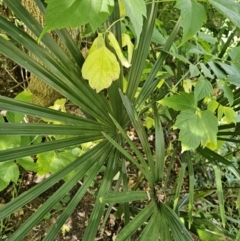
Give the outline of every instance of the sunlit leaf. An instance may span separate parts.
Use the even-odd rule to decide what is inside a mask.
[[[108,37],[109,40],[112,46],[115,50],[118,57],[120,61],[124,67],[129,68],[131,65],[128,61],[124,56],[120,47],[113,33],[111,32],[109,32]]]
[[[90,84],[91,88],[96,89],[96,92],[99,92],[104,89],[109,87],[114,80],[118,79],[120,72],[120,67],[118,62],[115,56],[106,46],[102,46],[88,56],[83,66],[82,71],[83,78],[88,79]]]
[[[29,155],[28,157],[25,157],[17,159],[16,162],[20,165],[26,170],[32,171],[36,171],[36,164],[33,159],[33,157],[32,159]]]
[[[180,129],[179,138],[181,142],[182,147],[182,151],[189,150],[193,150],[197,148],[200,144],[204,146],[205,146],[209,139],[211,142],[216,143],[217,141],[216,135],[218,130],[217,125],[218,127],[218,122],[216,117],[214,116],[212,112],[208,110],[200,112],[199,114],[195,114],[195,113],[189,110],[183,110],[178,116],[175,124],[174,127]]]
[[[237,115],[235,111],[234,112],[233,108],[229,107],[225,107],[224,105],[223,109],[224,117],[223,116],[223,121],[227,123],[236,123],[236,122],[237,118],[236,120]]]
[[[192,94],[189,94],[184,92],[180,92],[179,95],[175,95],[162,99],[160,102],[162,105],[167,106],[176,110],[195,110],[196,107],[194,97]]]
[[[208,104],[207,109],[214,113],[218,107],[219,105],[219,103],[217,101],[213,100],[209,101]]]
[[[0,141],[0,150],[3,150],[15,147],[19,147],[21,143],[21,137],[19,136],[11,136],[5,135],[7,136],[1,136]]]
[[[3,181],[7,183],[9,183],[10,181],[14,181],[12,182],[17,183],[19,176],[19,171],[18,167],[16,163],[12,161],[13,162],[4,162],[0,163],[0,176]]]
[[[128,62],[131,63],[132,59],[133,49],[134,51],[134,46],[129,35],[127,34],[122,34],[122,47],[123,47],[127,46],[128,56]]]
[[[44,175],[48,173],[50,173],[51,169],[51,164],[54,160],[55,156],[55,152],[53,151],[49,152],[45,152],[37,155],[37,171],[39,175]]]

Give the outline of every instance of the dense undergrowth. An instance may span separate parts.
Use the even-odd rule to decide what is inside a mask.
[[[117,241],[128,240],[140,228],[138,240],[193,240],[192,233],[202,240],[240,240],[239,223],[240,208],[239,135],[239,82],[240,72],[239,59],[240,49],[238,45],[239,36],[240,6],[237,1],[210,0],[206,2],[193,0],[181,0],[164,2],[116,0],[101,1],[97,4],[84,1],[72,1],[71,5],[65,0],[48,0],[45,5],[39,0],[34,0],[43,14],[47,5],[44,29],[20,3],[4,0],[17,19],[23,23],[24,28],[17,26],[9,18],[0,17],[0,53],[13,61],[42,80],[63,96],[47,108],[31,103],[33,93],[24,90],[15,99],[0,96],[0,108],[7,111],[7,124],[0,115],[0,191],[13,184],[17,186],[20,166],[41,176],[50,174],[48,178],[12,200],[0,208],[0,220],[4,220],[63,179],[63,184],[14,233],[6,237],[9,241],[23,238],[35,226],[81,181],[76,192],[61,210],[56,222],[46,234],[43,240],[53,240],[70,215],[92,186],[98,185],[93,194],[96,200],[82,239],[88,241],[94,240],[101,225],[105,224],[112,210],[116,210],[115,217],[123,217],[124,227],[115,232]],[[66,27],[80,28],[80,43],[74,42]],[[64,45],[63,49],[47,31],[53,30]],[[100,172],[102,177],[101,182],[96,180]],[[135,178],[130,178],[135,169]],[[31,31],[31,37],[24,29]]]

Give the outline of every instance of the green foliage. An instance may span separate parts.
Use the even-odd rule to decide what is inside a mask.
[[[140,240],[192,240],[189,230],[204,240],[237,239],[237,233],[229,233],[228,220],[225,209],[224,188],[221,171],[226,169],[238,182],[240,178],[239,169],[229,156],[225,157],[220,151],[228,152],[229,148],[223,148],[231,142],[239,143],[239,123],[237,113],[240,101],[239,81],[240,71],[238,60],[239,48],[235,46],[234,39],[239,22],[240,4],[233,1],[211,0],[207,2],[178,0],[175,6],[178,10],[172,11],[175,3],[151,1],[105,1],[85,1],[47,0],[46,23],[44,29],[18,1],[4,0],[21,21],[38,37],[42,44],[35,41],[24,31],[0,16],[0,28],[8,37],[24,47],[19,48],[7,39],[0,36],[0,52],[48,84],[64,96],[48,109],[28,103],[31,96],[25,93],[16,100],[0,96],[0,108],[7,110],[10,123],[4,123],[2,117],[0,123],[0,190],[4,189],[11,182],[17,183],[19,175],[19,164],[25,169],[35,171],[40,175],[51,173],[50,177],[14,199],[0,208],[0,221],[31,201],[60,180],[65,180],[64,184],[17,230],[9,237],[9,241],[21,240],[36,225],[43,219],[49,217],[49,213],[52,209],[62,207],[59,203],[78,181],[82,180],[82,185],[64,208],[55,224],[42,240],[52,241],[92,184],[99,172],[104,169],[103,179],[99,185],[96,194],[96,201],[82,240],[90,241],[95,239],[99,226],[106,222],[114,203],[121,203],[122,212],[124,219],[124,227],[117,235],[116,240],[128,240],[141,227]],[[65,27],[80,27],[92,28],[90,49],[85,60],[78,46],[74,43]],[[202,183],[197,179],[200,169],[211,177],[212,189],[199,191],[196,183]],[[141,173],[132,189],[128,186],[129,170],[126,166],[127,162]],[[218,201],[215,214],[211,209],[199,211],[196,201],[209,205],[209,195],[215,193],[214,202]],[[68,113],[65,108],[68,100],[85,114],[81,116]],[[44,123],[22,123],[24,115],[39,117]],[[63,50],[47,32],[55,29],[56,34],[66,46]],[[129,131],[134,128],[134,136],[138,138],[139,144],[132,140]],[[151,131],[155,131],[153,141],[149,144],[148,135]],[[34,54],[43,65],[30,57],[25,50]],[[35,0],[41,10],[46,12],[41,0]],[[144,202],[144,208],[134,208],[136,202]],[[105,213],[105,203],[110,203],[109,208]],[[215,225],[220,219],[223,227]],[[147,183],[147,188],[143,190],[142,183]],[[219,148],[219,139],[223,147]],[[176,174],[176,165],[180,166]],[[185,182],[188,188],[183,190]],[[82,41],[81,48],[86,47]],[[46,139],[42,143],[42,135]],[[92,147],[85,145],[90,142]]]
[[[48,31],[54,29],[59,28],[69,27],[73,28],[89,23],[93,30],[96,30],[109,16],[113,9],[114,1],[112,0],[102,0],[98,1],[94,0],[83,0],[79,1],[73,0],[69,1],[67,0],[63,1],[51,0],[47,0],[48,7],[46,13],[46,23],[43,31],[41,36]]]

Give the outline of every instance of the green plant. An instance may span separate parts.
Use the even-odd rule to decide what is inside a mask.
[[[237,54],[226,52],[234,36],[230,34],[226,42],[222,41],[224,31],[217,32],[216,42],[211,33],[207,36],[199,30],[207,19],[207,8],[214,8],[231,20],[235,26],[239,27],[239,4],[222,0],[211,0],[203,3],[193,0],[176,0],[176,14],[172,14],[174,26],[169,25],[165,28],[156,18],[161,12],[161,5],[168,7],[173,3],[162,3],[147,1],[101,1],[101,5],[91,5],[92,2],[76,1],[69,8],[66,1],[48,1],[45,30],[18,2],[4,0],[14,13],[39,39],[40,45],[23,31],[1,17],[0,28],[38,58],[44,65],[40,64],[4,38],[0,38],[0,52],[47,83],[81,109],[86,117],[78,116],[0,96],[0,108],[48,120],[61,121],[61,125],[50,123],[0,123],[0,135],[10,135],[31,136],[42,135],[55,137],[45,142],[6,149],[0,152],[0,162],[7,163],[22,157],[31,156],[79,145],[91,141],[97,141],[96,145],[55,172],[50,177],[13,200],[0,209],[0,219],[5,218],[19,208],[23,206],[62,179],[66,181],[17,231],[10,236],[8,240],[20,240],[71,190],[78,180],[83,179],[83,184],[69,203],[43,240],[53,240],[55,236],[84,195],[103,165],[107,167],[98,190],[96,202],[82,240],[94,240],[104,212],[105,202],[110,204],[106,217],[114,203],[122,203],[125,227],[118,235],[116,241],[127,240],[141,226],[143,230],[138,240],[193,240],[187,228],[205,240],[212,240],[213,235],[210,229],[214,226],[209,220],[209,216],[199,216],[194,214],[194,200],[203,196],[194,194],[194,156],[195,150],[209,161],[214,171],[218,198],[223,228],[216,228],[214,232],[221,237],[236,238],[223,229],[226,224],[221,176],[221,164],[239,179],[240,175],[236,167],[228,160],[206,146],[217,149],[217,140],[238,142],[236,130],[239,126],[234,115],[239,107],[238,79],[240,71],[233,60],[237,58]],[[48,30],[70,26],[74,27],[88,23],[95,30],[104,22],[104,30],[100,31],[86,60],[73,42],[66,29],[54,30],[63,42],[71,55],[69,58],[48,34],[44,35]],[[170,148],[170,160],[167,164],[167,152],[165,146],[163,126],[166,122],[173,124],[175,129],[180,129],[179,138],[183,152],[180,156],[176,155],[180,145],[176,144]],[[138,185],[131,191],[128,187],[128,176],[126,161],[136,166],[141,173],[140,182],[145,179],[150,187],[143,191]],[[156,131],[154,150],[151,149],[141,118],[150,108]],[[135,48],[131,59],[131,51],[122,56],[122,31],[130,32],[135,42]],[[143,150],[143,154],[126,133],[130,125],[134,126]],[[176,157],[181,158],[181,166],[176,181],[169,177]],[[144,199],[145,207],[138,211],[131,222],[131,203]],[[184,201],[181,190],[187,168],[189,179],[188,201]],[[125,11],[129,18],[121,19],[119,8]],[[218,83],[223,84],[222,91],[213,93]],[[35,0],[41,10],[45,12],[44,6],[40,0]],[[74,9],[82,7],[85,2],[81,17]],[[84,15],[90,11],[92,6],[97,11],[90,16]],[[113,186],[113,178],[119,172],[117,183]],[[181,207],[187,204],[187,211],[181,214]],[[55,18],[61,5],[62,14]],[[179,34],[181,25],[183,30],[181,39]],[[132,58],[130,70],[122,67],[128,67]],[[154,49],[149,54],[149,45]],[[155,37],[153,42],[151,37],[155,31]],[[215,46],[215,50],[211,52],[211,45]],[[117,192],[121,184],[123,191]],[[130,147],[130,151],[125,150],[126,145]],[[65,138],[57,139],[58,134]],[[67,20],[64,16],[72,16]],[[90,81],[84,80],[82,75]],[[96,63],[95,58],[101,63]]]

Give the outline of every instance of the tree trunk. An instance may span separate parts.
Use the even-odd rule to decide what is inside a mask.
[[[32,74],[31,74],[30,78],[29,89],[33,94],[32,103],[43,106],[47,107],[53,104],[55,100],[61,97],[61,94],[59,93],[44,82]],[[44,23],[44,17],[34,0],[20,0],[23,5],[40,24],[43,25]],[[78,29],[76,30],[70,31],[71,36],[73,37],[75,41],[78,41],[79,34],[79,30]],[[52,36],[60,46],[64,49],[64,46],[61,41],[57,38],[56,34],[51,34]],[[36,39],[36,37],[32,34],[30,30],[27,30],[27,33],[31,36]],[[35,59],[39,62],[36,58],[32,53],[29,53],[30,56]]]

